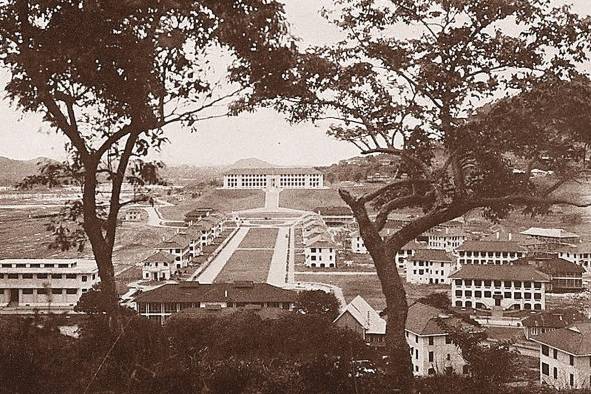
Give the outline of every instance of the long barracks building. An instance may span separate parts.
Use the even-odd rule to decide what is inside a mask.
[[[316,189],[324,187],[323,180],[323,174],[318,170],[311,168],[249,168],[233,169],[225,173],[223,187],[227,189],[263,189],[271,187],[293,189]]]

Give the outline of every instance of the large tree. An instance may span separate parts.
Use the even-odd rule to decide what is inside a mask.
[[[290,52],[281,4],[273,0],[197,1],[154,0],[8,0],[0,4],[0,63],[11,75],[5,91],[20,110],[41,113],[51,127],[67,137],[68,161],[62,165],[47,165],[42,176],[32,179],[52,185],[60,184],[64,177],[80,181],[83,201],[70,207],[70,216],[81,223],[98,265],[102,290],[115,312],[117,303],[112,258],[116,234],[117,217],[121,207],[131,201],[121,201],[122,185],[128,180],[154,179],[154,168],[143,161],[150,150],[157,149],[166,141],[166,127],[176,122],[186,127],[195,127],[195,122],[232,111],[232,106],[218,113],[211,110],[228,105],[228,101],[274,96],[274,89],[281,85],[281,76]],[[60,224],[53,228],[62,247],[70,247],[79,233]],[[107,183],[106,199],[101,199],[100,190]]]
[[[363,154],[390,154],[402,160],[400,170],[386,186],[362,195],[354,195],[346,190],[339,190],[341,197],[350,206],[359,225],[362,238],[374,262],[388,308],[387,345],[392,357],[389,373],[395,387],[405,390],[412,385],[411,361],[404,333],[407,311],[405,291],[394,261],[396,253],[405,244],[431,228],[474,210],[480,210],[491,219],[500,219],[516,208],[523,208],[532,213],[542,213],[553,204],[586,205],[557,194],[559,188],[574,177],[584,146],[591,139],[591,87],[587,78],[578,71],[578,65],[588,59],[591,21],[571,13],[568,7],[553,8],[547,0],[340,0],[326,17],[343,30],[343,41],[329,47],[312,48],[302,54],[292,74],[293,84],[288,95],[274,105],[295,121],[331,121],[328,133],[338,139],[355,144]],[[391,212],[409,207],[422,209],[423,213],[395,233],[382,238],[380,234]],[[551,181],[532,178],[531,171],[542,160],[551,165],[555,173]],[[378,210],[375,218],[368,215],[368,203]]]

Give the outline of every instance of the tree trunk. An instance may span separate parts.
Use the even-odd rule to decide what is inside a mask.
[[[351,208],[359,226],[359,230],[365,246],[373,260],[386,302],[387,312],[386,345],[390,359],[385,372],[392,389],[401,392],[412,392],[413,383],[412,364],[405,333],[405,326],[408,308],[405,291],[396,267],[395,259],[396,251],[388,251],[384,246],[384,242],[379,233],[369,218],[365,207],[358,203],[347,194],[341,193],[343,198]]]

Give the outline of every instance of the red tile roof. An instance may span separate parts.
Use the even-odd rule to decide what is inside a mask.
[[[253,303],[274,302],[279,302],[290,303],[295,302],[296,292],[276,287],[266,283],[243,283],[239,282],[233,283],[225,283],[203,284],[196,282],[182,282],[179,284],[166,284],[150,291],[145,292],[136,297],[135,301],[143,303],[179,303],[184,302],[189,303],[212,302]]]
[[[535,342],[552,347],[576,356],[591,356],[591,322],[582,322],[578,323],[575,323],[569,327],[547,332],[531,338]]]
[[[469,265],[463,265],[461,269],[450,275],[449,277],[453,279],[471,279],[494,280],[507,280],[528,281],[549,282],[550,279],[548,275],[537,270],[533,267],[529,265]]]

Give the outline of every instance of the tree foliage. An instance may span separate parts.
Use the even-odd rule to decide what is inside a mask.
[[[458,1],[436,0],[392,0],[386,1],[338,0],[324,15],[342,31],[345,38],[333,46],[312,48],[301,54],[291,72],[292,86],[282,100],[272,103],[292,121],[330,122],[328,134],[358,147],[362,154],[389,154],[400,159],[400,179],[394,179],[383,187],[359,196],[340,189],[341,198],[352,208],[366,247],[373,258],[389,311],[387,345],[400,364],[392,366],[391,375],[396,385],[407,388],[412,383],[411,364],[404,334],[407,306],[404,289],[394,263],[395,251],[428,229],[477,209],[493,220],[499,220],[518,207],[532,214],[544,213],[553,204],[589,205],[558,194],[560,187],[578,175],[590,136],[591,115],[591,83],[579,66],[589,59],[591,20],[572,13],[569,7],[553,7],[549,0],[472,0]],[[407,208],[421,208],[424,213],[396,232],[383,238],[379,234],[391,212]],[[555,174],[551,181],[533,178],[531,170],[542,161],[549,162]],[[378,212],[375,219],[368,217],[367,204],[372,204]]]
[[[146,195],[135,195],[130,201],[120,201],[124,181],[139,185],[158,181],[158,163],[149,162],[149,152],[160,149],[167,140],[166,127],[175,123],[194,129],[199,121],[236,112],[238,106],[230,102],[256,101],[260,98],[272,98],[281,86],[281,73],[290,62],[291,48],[284,21],[282,5],[275,1],[252,0],[179,2],[174,0],[100,1],[9,0],[0,4],[0,63],[11,75],[5,90],[9,98],[21,111],[41,113],[49,126],[67,137],[68,162],[45,166],[40,176],[27,179],[27,183],[41,183],[54,186],[73,181],[81,185],[82,201],[77,210],[69,210],[65,219],[76,218],[82,225],[93,250],[104,290],[116,302],[112,261],[118,212],[126,204],[145,201]],[[67,225],[56,223],[49,228],[57,237],[56,247],[81,246],[81,234]]]
[[[301,313],[322,316],[327,318],[328,320],[333,321],[338,316],[339,310],[339,302],[333,293],[328,293],[321,290],[311,290],[307,291],[303,291],[299,292],[296,301],[296,310]]]

